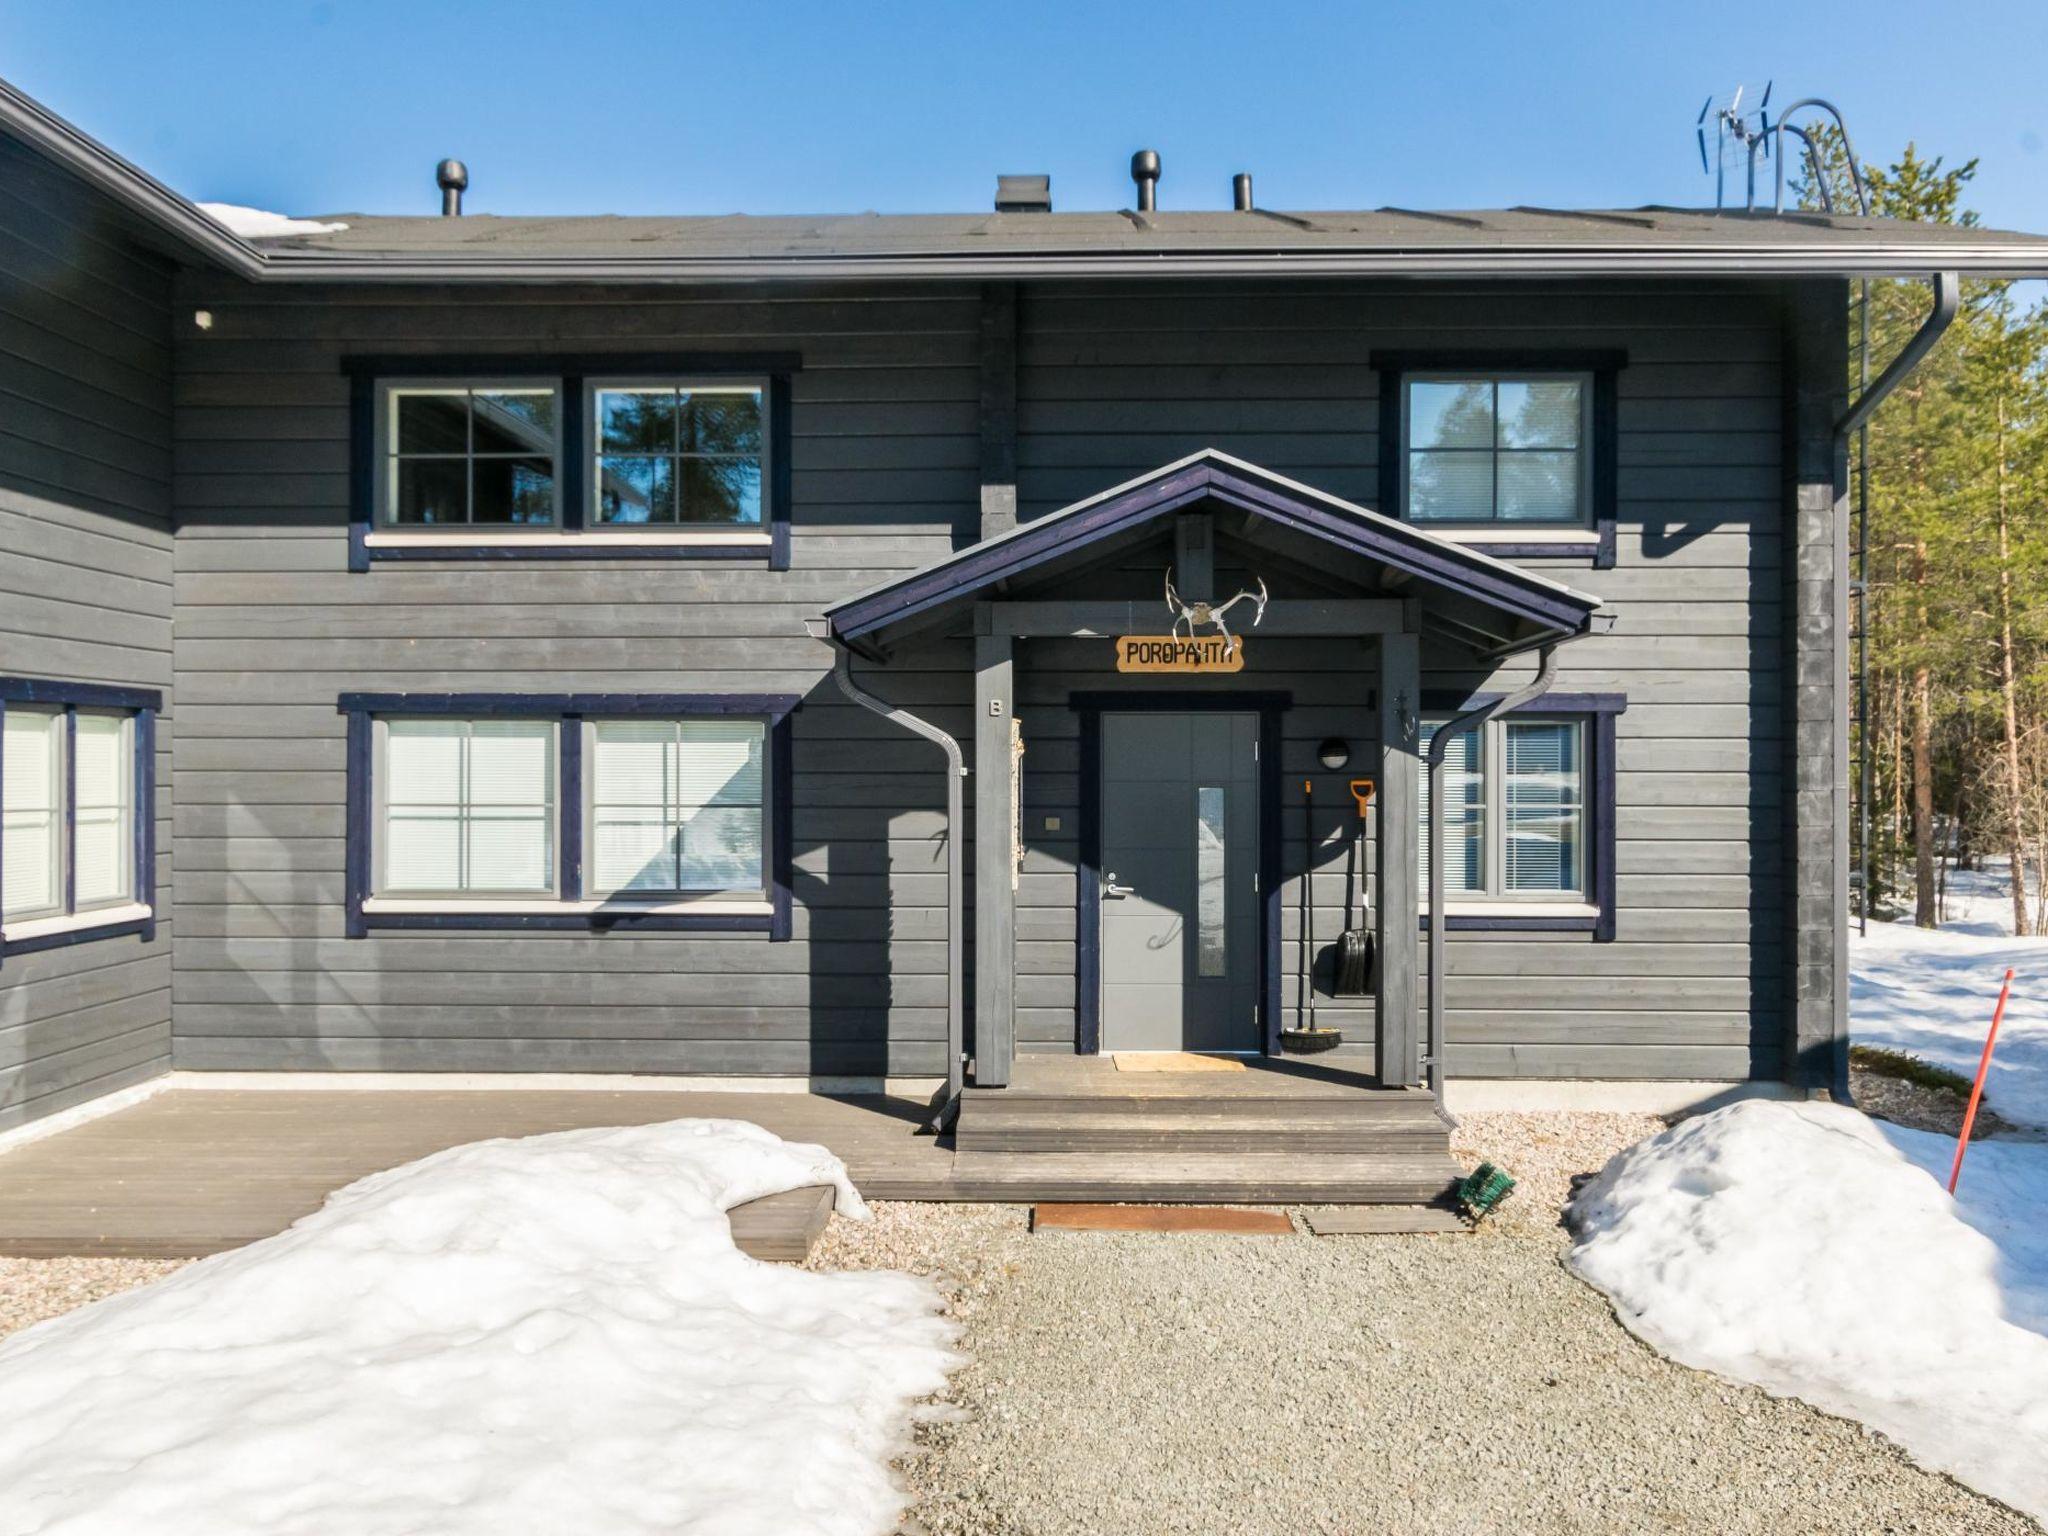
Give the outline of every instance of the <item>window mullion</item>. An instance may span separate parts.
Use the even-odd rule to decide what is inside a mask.
[[[64,712],[64,724],[61,734],[61,777],[56,809],[60,830],[56,842],[61,863],[62,910],[68,916],[76,913],[76,753],[77,723],[76,706],[66,705]]]
[[[682,720],[671,722],[671,750],[664,754],[664,832],[667,837],[672,874],[671,889],[679,892],[683,889],[682,762],[684,731]]]
[[[473,722],[464,722],[458,740],[456,796],[457,890],[466,891],[472,888],[471,851],[471,781]]]
[[[1509,890],[1507,875],[1507,806],[1505,726],[1499,720],[1487,722],[1482,743],[1485,766],[1485,802],[1487,806],[1489,863],[1485,885],[1488,895],[1505,896]]]

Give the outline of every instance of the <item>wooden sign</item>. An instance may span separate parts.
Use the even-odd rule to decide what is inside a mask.
[[[1202,634],[1188,639],[1163,634],[1159,636],[1124,636],[1117,639],[1117,670],[1121,673],[1173,674],[1238,673],[1244,668],[1245,641],[1241,638]]]

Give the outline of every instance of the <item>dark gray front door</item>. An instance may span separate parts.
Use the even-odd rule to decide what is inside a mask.
[[[1101,1042],[1104,1050],[1257,1050],[1258,1044],[1258,715],[1222,712],[1103,714],[1101,726]]]

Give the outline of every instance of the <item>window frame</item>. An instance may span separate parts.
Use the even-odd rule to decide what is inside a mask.
[[[1378,444],[1379,510],[1411,527],[1498,558],[1587,560],[1596,569],[1612,568],[1616,558],[1618,375],[1629,365],[1627,352],[1613,349],[1374,350],[1368,358],[1379,379]],[[1582,431],[1584,520],[1576,524],[1411,520],[1407,510],[1408,456],[1408,380],[1417,379],[1572,377],[1591,379]]]
[[[672,533],[768,532],[771,513],[771,486],[774,480],[775,435],[772,429],[773,380],[767,375],[701,374],[694,375],[630,373],[589,375],[582,380],[582,438],[588,446],[581,469],[587,500],[586,530],[590,537],[634,542],[650,531]],[[598,415],[598,395],[605,390],[657,390],[751,390],[759,392],[761,407],[761,489],[760,518],[756,524],[692,524],[681,521],[664,525],[606,524],[600,519],[602,430]]]
[[[533,376],[385,376],[376,381],[374,433],[375,476],[372,532],[378,535],[495,540],[507,535],[560,533],[564,518],[565,411],[567,407],[561,379]],[[460,525],[415,525],[396,522],[397,471],[401,458],[396,446],[396,400],[401,394],[464,391],[469,395],[496,391],[531,392],[544,386],[552,392],[555,404],[551,454],[554,468],[550,518],[547,524],[476,523],[473,518],[475,448],[473,423],[462,459],[469,477],[470,518]],[[412,455],[453,459],[451,455]]]
[[[465,715],[410,714],[396,711],[372,716],[372,805],[369,896],[379,900],[448,902],[549,901],[560,899],[562,868],[561,852],[562,824],[561,736],[565,722],[543,714],[529,717],[508,713]],[[549,880],[546,891],[498,890],[465,890],[397,889],[386,886],[390,819],[388,756],[389,724],[394,720],[446,718],[473,724],[479,719],[526,720],[549,727],[550,797],[547,805]]]
[[[1399,448],[1400,498],[1403,520],[1417,527],[1452,534],[1486,533],[1505,539],[1511,534],[1590,533],[1593,527],[1592,458],[1595,379],[1591,370],[1573,369],[1545,370],[1473,370],[1419,369],[1402,374],[1399,385],[1401,417]],[[1503,455],[1537,450],[1504,449],[1499,442],[1498,394],[1502,385],[1570,381],[1580,385],[1578,441],[1572,451],[1579,461],[1575,516],[1569,519],[1513,520],[1500,517],[1500,471]],[[1416,449],[1412,447],[1412,388],[1417,384],[1464,384],[1484,382],[1494,391],[1494,441],[1485,449]],[[1486,518],[1411,518],[1409,511],[1416,451],[1467,455],[1477,459],[1483,451],[1492,471],[1494,516]]]
[[[790,458],[793,379],[804,363],[796,353],[608,354],[485,355],[347,354],[340,363],[350,382],[350,571],[361,573],[382,562],[524,559],[561,560],[742,560],[777,570],[789,569],[792,489]],[[745,385],[763,390],[762,518],[756,525],[605,526],[594,520],[596,462],[593,382],[623,379],[677,386]],[[523,388],[543,384],[557,389],[556,521],[551,525],[394,525],[385,521],[390,392],[395,388]]]
[[[790,939],[792,928],[792,716],[801,701],[797,695],[683,694],[463,694],[350,693],[339,696],[336,710],[347,718],[346,937],[361,938],[378,929],[534,929],[765,932],[772,942]],[[431,717],[549,720],[555,729],[554,881],[550,895],[416,895],[376,891],[384,803],[377,726],[381,719]],[[595,720],[733,718],[756,718],[764,724],[763,827],[764,885],[760,892],[587,894],[586,840],[590,832],[589,727]]]
[[[1616,693],[1551,693],[1489,721],[1481,755],[1487,774],[1488,894],[1446,894],[1446,932],[1584,932],[1595,942],[1612,942],[1616,936],[1616,721],[1627,710],[1627,695]],[[1505,838],[1505,816],[1504,731],[1491,729],[1506,722],[1550,719],[1562,716],[1581,720],[1582,883],[1578,893],[1495,892],[1495,870]],[[1502,695],[1426,691],[1420,713],[1422,720],[1440,722],[1498,700]],[[1418,927],[1426,933],[1429,925],[1426,881],[1418,880]],[[1426,858],[1427,825],[1419,825],[1417,834]]]
[[[760,807],[762,818],[762,879],[757,887],[695,888],[679,887],[641,892],[610,892],[603,899],[617,901],[772,900],[774,881],[772,865],[778,824],[786,815],[778,815],[774,791],[774,720],[768,715],[724,711],[715,716],[700,712],[693,714],[646,716],[603,714],[582,716],[582,805],[579,813],[586,847],[595,831],[598,784],[596,737],[599,726],[624,720],[653,718],[674,724],[713,718],[752,721],[762,725],[763,764]],[[586,874],[594,865],[594,855],[586,863]]]
[[[146,943],[155,939],[157,914],[155,879],[155,723],[163,705],[160,691],[17,677],[0,677],[0,725],[9,707],[55,714],[65,722],[59,735],[57,811],[64,831],[57,840],[59,864],[54,872],[62,901],[13,922],[0,910],[0,962],[4,957],[125,935],[139,935]],[[76,718],[81,714],[118,717],[123,723],[122,751],[128,764],[129,875],[125,894],[80,906],[76,894]],[[4,745],[0,745],[0,775],[4,775]]]
[[[1482,875],[1484,890],[1446,890],[1447,901],[1465,904],[1559,905],[1592,906],[1592,862],[1587,844],[1590,827],[1588,767],[1594,724],[1590,715],[1557,711],[1504,714],[1470,729],[1479,732],[1480,817],[1483,830]],[[1506,741],[1512,724],[1566,723],[1577,729],[1579,837],[1573,884],[1556,890],[1508,889],[1506,883],[1509,830]],[[1449,717],[1426,712],[1422,722],[1425,728],[1447,725]],[[1419,828],[1418,837],[1426,843],[1426,823]]]

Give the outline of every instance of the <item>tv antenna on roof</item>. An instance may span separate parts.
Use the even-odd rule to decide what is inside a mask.
[[[1730,158],[1740,157],[1745,172],[1749,206],[1754,206],[1756,155],[1770,155],[1774,146],[1769,108],[1772,85],[1767,81],[1760,90],[1752,86],[1739,86],[1725,98],[1708,97],[1696,121],[1696,133],[1703,171],[1716,177],[1716,210],[1724,208],[1726,175]],[[1709,132],[1714,140],[1710,153]]]

